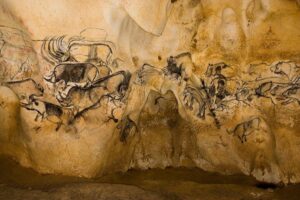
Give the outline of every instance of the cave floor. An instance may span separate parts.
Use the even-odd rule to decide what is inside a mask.
[[[264,184],[256,182],[253,178],[242,175],[225,176],[214,173],[205,172],[199,169],[173,168],[169,168],[164,170],[158,169],[154,169],[145,171],[131,170],[125,173],[118,173],[104,176],[100,178],[90,179],[53,175],[41,175],[30,169],[24,168],[20,166],[12,160],[4,156],[0,156],[0,199],[10,200],[19,199],[39,199],[65,199],[82,199],[86,200],[93,199],[109,199],[113,200],[124,199],[130,199],[134,200],[143,199],[152,199],[156,200],[163,199],[177,199],[230,200],[248,200],[252,199],[267,200],[286,199],[293,200],[300,199],[300,185],[293,185],[277,187],[270,184]]]

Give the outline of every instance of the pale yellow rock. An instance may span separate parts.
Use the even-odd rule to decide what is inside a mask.
[[[121,3],[127,12],[137,24],[141,27],[146,31],[156,35],[161,35],[164,29],[167,22],[168,17],[171,10],[171,1],[169,0],[154,0],[150,1],[144,0],[145,1],[137,0],[121,0]]]
[[[300,181],[299,155],[300,107],[299,65],[300,39],[300,12],[299,1],[281,0],[176,0],[151,0],[90,0],[86,1],[72,0],[5,0],[0,2],[0,122],[0,153],[9,154],[25,166],[31,167],[39,172],[90,177],[136,168],[140,169],[174,167],[198,167],[205,170],[228,174],[242,173],[253,176],[260,181],[273,182],[295,183]],[[90,91],[89,87],[109,73],[108,65],[113,74],[128,69],[132,75],[128,88],[121,88],[122,76],[113,77]],[[113,96],[105,98],[100,106],[97,101],[102,94],[118,91],[118,95],[127,90],[122,100],[112,101]],[[172,73],[166,66],[170,66],[173,61],[180,71]],[[53,43],[44,38],[65,35],[65,38],[52,39]]]

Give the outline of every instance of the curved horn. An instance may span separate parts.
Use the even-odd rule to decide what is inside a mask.
[[[52,37],[48,43],[48,51],[51,57],[55,59],[55,60],[59,62],[61,58],[64,54],[58,50],[57,49],[57,42],[59,39],[60,38],[53,37],[53,39]]]
[[[184,52],[179,54],[175,56],[174,57],[174,58],[178,58],[188,56],[190,59],[192,56],[190,52]]]
[[[63,48],[63,41],[66,36],[64,35],[62,36],[61,36],[56,40],[57,52],[58,53],[63,56],[64,55],[66,50],[64,49]]]
[[[48,38],[45,38],[41,47],[41,54],[44,59],[49,63],[53,65],[57,64],[56,63],[54,60],[49,57],[46,53],[47,49],[46,50],[46,45],[49,40]]]

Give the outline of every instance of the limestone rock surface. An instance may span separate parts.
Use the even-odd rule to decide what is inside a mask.
[[[299,151],[300,135],[300,37],[300,12],[299,1],[287,0],[162,0],[118,0],[90,0],[86,1],[74,0],[25,0],[2,0],[0,4],[0,84],[0,153],[11,155],[24,166],[33,168],[39,172],[91,177],[135,168],[139,169],[177,167],[196,167],[225,174],[241,173],[253,176],[259,181],[293,183],[300,181]]]

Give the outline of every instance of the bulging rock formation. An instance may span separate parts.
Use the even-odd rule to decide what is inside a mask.
[[[141,169],[175,167],[196,167],[225,174],[241,173],[253,176],[260,181],[276,183],[295,183],[300,181],[299,155],[300,103],[300,42],[298,32],[300,25],[300,9],[298,1],[278,0],[228,0],[224,1],[206,0],[149,1],[143,0],[91,0],[87,1],[49,0],[42,1],[30,0],[20,2],[16,0],[0,2],[0,118],[0,153],[10,155],[24,166],[33,168],[39,172],[90,177],[131,169]]]

